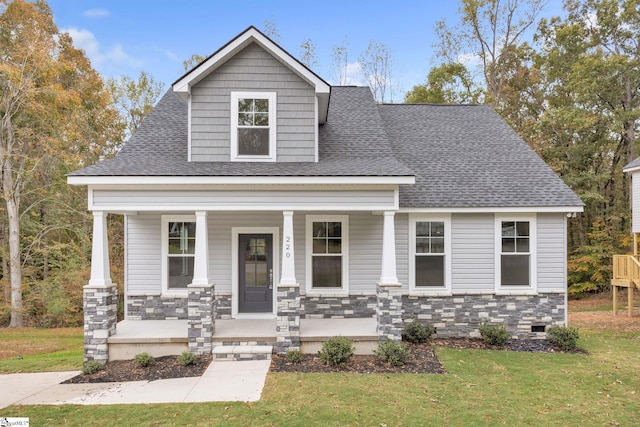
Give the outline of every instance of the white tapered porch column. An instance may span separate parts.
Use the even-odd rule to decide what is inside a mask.
[[[107,217],[107,212],[101,211],[93,211],[93,218],[92,256],[91,261],[91,274],[89,284],[91,286],[108,286],[112,284],[110,275],[109,252],[106,221]]]
[[[209,270],[208,266],[209,262],[208,251],[208,240],[207,217],[207,211],[196,211],[196,230],[194,255],[194,274],[192,282],[193,285],[204,286],[210,284],[209,277]]]
[[[394,211],[384,211],[383,236],[383,242],[382,265],[380,281],[380,285],[393,285],[398,284],[396,269],[396,253],[395,240]]]
[[[283,211],[283,243],[282,264],[280,284],[285,285],[293,285],[297,284],[295,273],[294,250],[293,221],[293,211]]]

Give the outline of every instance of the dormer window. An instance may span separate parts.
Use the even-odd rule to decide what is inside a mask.
[[[231,161],[276,161],[276,92],[231,92]]]

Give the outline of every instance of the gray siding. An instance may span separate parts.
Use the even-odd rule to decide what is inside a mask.
[[[375,293],[375,284],[379,281],[381,273],[382,245],[383,216],[368,213],[349,214],[349,258],[350,262],[349,277],[349,285],[350,293]]]
[[[537,273],[538,291],[542,292],[555,291],[562,291],[566,290],[567,275],[566,262],[566,218],[564,214],[560,213],[555,213],[551,214],[537,214]]]
[[[494,244],[494,214],[453,214],[451,219],[452,235],[452,293],[492,291],[495,289],[494,270],[495,257]]]
[[[126,251],[127,257],[127,273],[126,282],[129,293],[161,293],[161,216],[156,214],[127,215],[125,234],[127,243]]]
[[[309,209],[336,206],[344,206],[353,210],[361,207],[366,210],[394,208],[395,202],[393,190],[316,191],[294,191],[278,190],[264,191],[174,190],[94,190],[92,202],[94,207],[98,208],[143,210],[147,208],[151,210],[163,209],[191,209],[197,206],[201,209],[214,208],[223,209],[227,207],[255,207],[259,209],[270,209],[279,210],[283,207],[290,209]]]
[[[191,89],[191,153],[193,161],[230,161],[230,92],[235,91],[275,91],[277,95],[277,161],[284,162],[315,162],[315,132],[317,125],[315,115],[315,92],[311,86],[256,44],[253,43],[217,69]]]

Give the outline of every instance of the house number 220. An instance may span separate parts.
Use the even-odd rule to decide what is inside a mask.
[[[290,258],[291,256],[291,236],[286,236],[285,239],[285,257]]]

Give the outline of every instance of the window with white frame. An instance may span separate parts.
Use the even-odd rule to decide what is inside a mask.
[[[412,291],[443,291],[450,290],[450,267],[451,263],[450,248],[450,216],[438,216],[440,217],[417,215],[410,215],[410,283]]]
[[[496,219],[496,273],[500,289],[510,289],[535,288],[536,270],[536,222],[535,217],[529,216],[503,217],[499,215]]]
[[[185,292],[188,285],[192,283],[193,277],[195,253],[195,235],[196,227],[195,218],[190,216],[163,216],[162,223],[162,250],[163,254],[162,265],[162,273],[163,291],[174,292]]]
[[[348,283],[348,216],[306,216],[307,272],[306,276],[307,290],[311,292],[321,292],[325,291],[338,292],[347,292]]]
[[[276,94],[272,92],[231,92],[231,160],[248,161],[275,161],[276,157]]]

